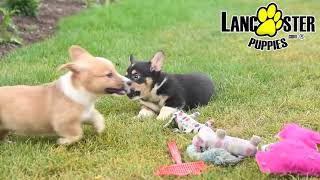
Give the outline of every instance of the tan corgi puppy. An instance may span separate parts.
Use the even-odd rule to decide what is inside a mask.
[[[0,139],[4,139],[9,132],[26,135],[43,134],[54,134],[59,136],[58,144],[71,144],[81,139],[83,135],[82,123],[91,123],[99,134],[105,129],[104,118],[95,108],[95,102],[100,95],[107,94],[113,94],[124,95],[127,85],[130,85],[131,81],[120,75],[116,70],[111,61],[103,58],[93,56],[84,49],[78,46],[71,46],[69,52],[71,62],[63,65],[58,69],[70,71],[53,82],[37,86],[24,86],[26,85],[0,87]]]

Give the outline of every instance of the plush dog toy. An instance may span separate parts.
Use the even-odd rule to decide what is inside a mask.
[[[220,148],[224,149],[229,152],[233,155],[240,157],[243,157],[252,156],[256,154],[258,144],[260,143],[261,139],[259,136],[253,136],[250,141],[234,137],[228,136],[227,136],[225,131],[220,129],[219,129],[215,132],[210,128],[204,128],[199,131],[197,135],[195,136],[194,137],[192,142],[198,152],[204,151],[213,148]]]
[[[177,132],[189,133],[193,132],[196,133],[200,131],[200,129],[205,128],[211,128],[212,124],[212,122],[213,121],[209,120],[204,124],[197,122],[197,117],[201,114],[198,112],[196,112],[190,115],[187,114],[182,111],[178,111],[174,113],[171,119],[164,127],[168,127],[171,123],[175,129],[174,131]]]
[[[257,151],[257,147],[261,140],[261,138],[257,136],[253,136],[250,141],[245,140],[229,136],[226,136],[226,131],[218,129],[215,133],[211,128],[213,123],[212,120],[207,121],[204,125],[196,121],[197,117],[201,114],[198,111],[190,115],[182,111],[178,111],[173,114],[171,120],[163,127],[168,127],[171,123],[175,128],[175,132],[191,133],[192,132],[197,134],[193,139],[193,144],[197,152],[203,152],[209,149],[214,148],[220,148],[224,149],[233,155],[240,157],[244,156],[243,157],[255,155],[256,151]]]

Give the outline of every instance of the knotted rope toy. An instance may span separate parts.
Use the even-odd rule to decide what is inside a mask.
[[[241,161],[243,159],[239,157],[233,155],[227,151],[221,148],[212,148],[207,150],[203,152],[197,152],[197,151],[196,147],[192,144],[190,145],[189,145],[187,149],[187,153],[190,158],[194,160],[202,160],[207,163],[211,163],[215,165],[225,165],[223,166],[230,165],[234,165]]]

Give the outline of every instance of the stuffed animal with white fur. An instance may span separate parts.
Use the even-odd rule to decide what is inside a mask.
[[[232,154],[237,156],[242,157],[252,156],[256,154],[258,144],[259,144],[261,140],[262,139],[258,136],[253,135],[250,141],[234,137],[228,136],[226,135],[226,131],[219,129],[215,132],[210,128],[202,128],[198,133],[193,139],[193,145],[195,145],[196,149],[198,152],[207,150],[211,148],[221,148],[226,150]]]

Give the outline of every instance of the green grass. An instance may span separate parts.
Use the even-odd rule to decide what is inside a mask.
[[[0,61],[0,85],[30,84],[34,85],[52,81],[62,74],[56,71],[57,66],[68,61],[67,48],[73,44],[78,44],[86,48],[95,55],[106,57],[119,64],[118,69],[123,75],[128,64],[128,56],[132,53],[141,59],[149,59],[158,49],[163,49],[167,56],[166,63],[163,69],[168,72],[184,72],[197,71],[209,74],[216,83],[218,95],[209,105],[198,109],[201,113],[200,121],[204,122],[208,117],[215,117],[215,127],[225,129],[231,135],[248,139],[253,134],[261,136],[264,144],[276,141],[274,136],[286,122],[298,123],[305,127],[320,131],[320,74],[319,51],[320,37],[318,33],[306,34],[304,41],[290,40],[288,48],[277,52],[259,52],[245,47],[252,34],[224,34],[220,32],[220,10],[227,10],[229,14],[254,14],[259,6],[268,4],[267,0],[263,2],[246,0],[218,0],[214,1],[190,0],[124,0],[119,3],[106,7],[89,9],[75,16],[66,18],[60,23],[59,30],[53,38],[17,50]],[[9,139],[15,142],[14,144],[0,143],[0,179],[149,179],[156,178],[153,174],[156,167],[172,163],[167,151],[166,140],[175,139],[183,153],[183,159],[189,160],[184,152],[187,145],[191,143],[192,135],[173,134],[169,129],[162,129],[163,122],[152,119],[138,121],[131,118],[139,112],[139,105],[135,102],[130,101],[125,97],[117,98],[108,96],[101,99],[97,105],[98,110],[106,117],[106,131],[100,136],[96,135],[91,127],[85,127],[85,138],[80,142],[70,147],[56,146],[54,137],[27,137],[10,135]],[[211,166],[200,176],[194,179],[270,179],[280,177],[260,173],[254,158],[249,158],[234,167],[223,167]],[[320,17],[318,0],[291,0],[290,2],[278,1],[279,5],[286,14],[311,14]],[[300,179],[300,176],[282,176],[281,178]],[[315,30],[320,31],[318,22]]]

